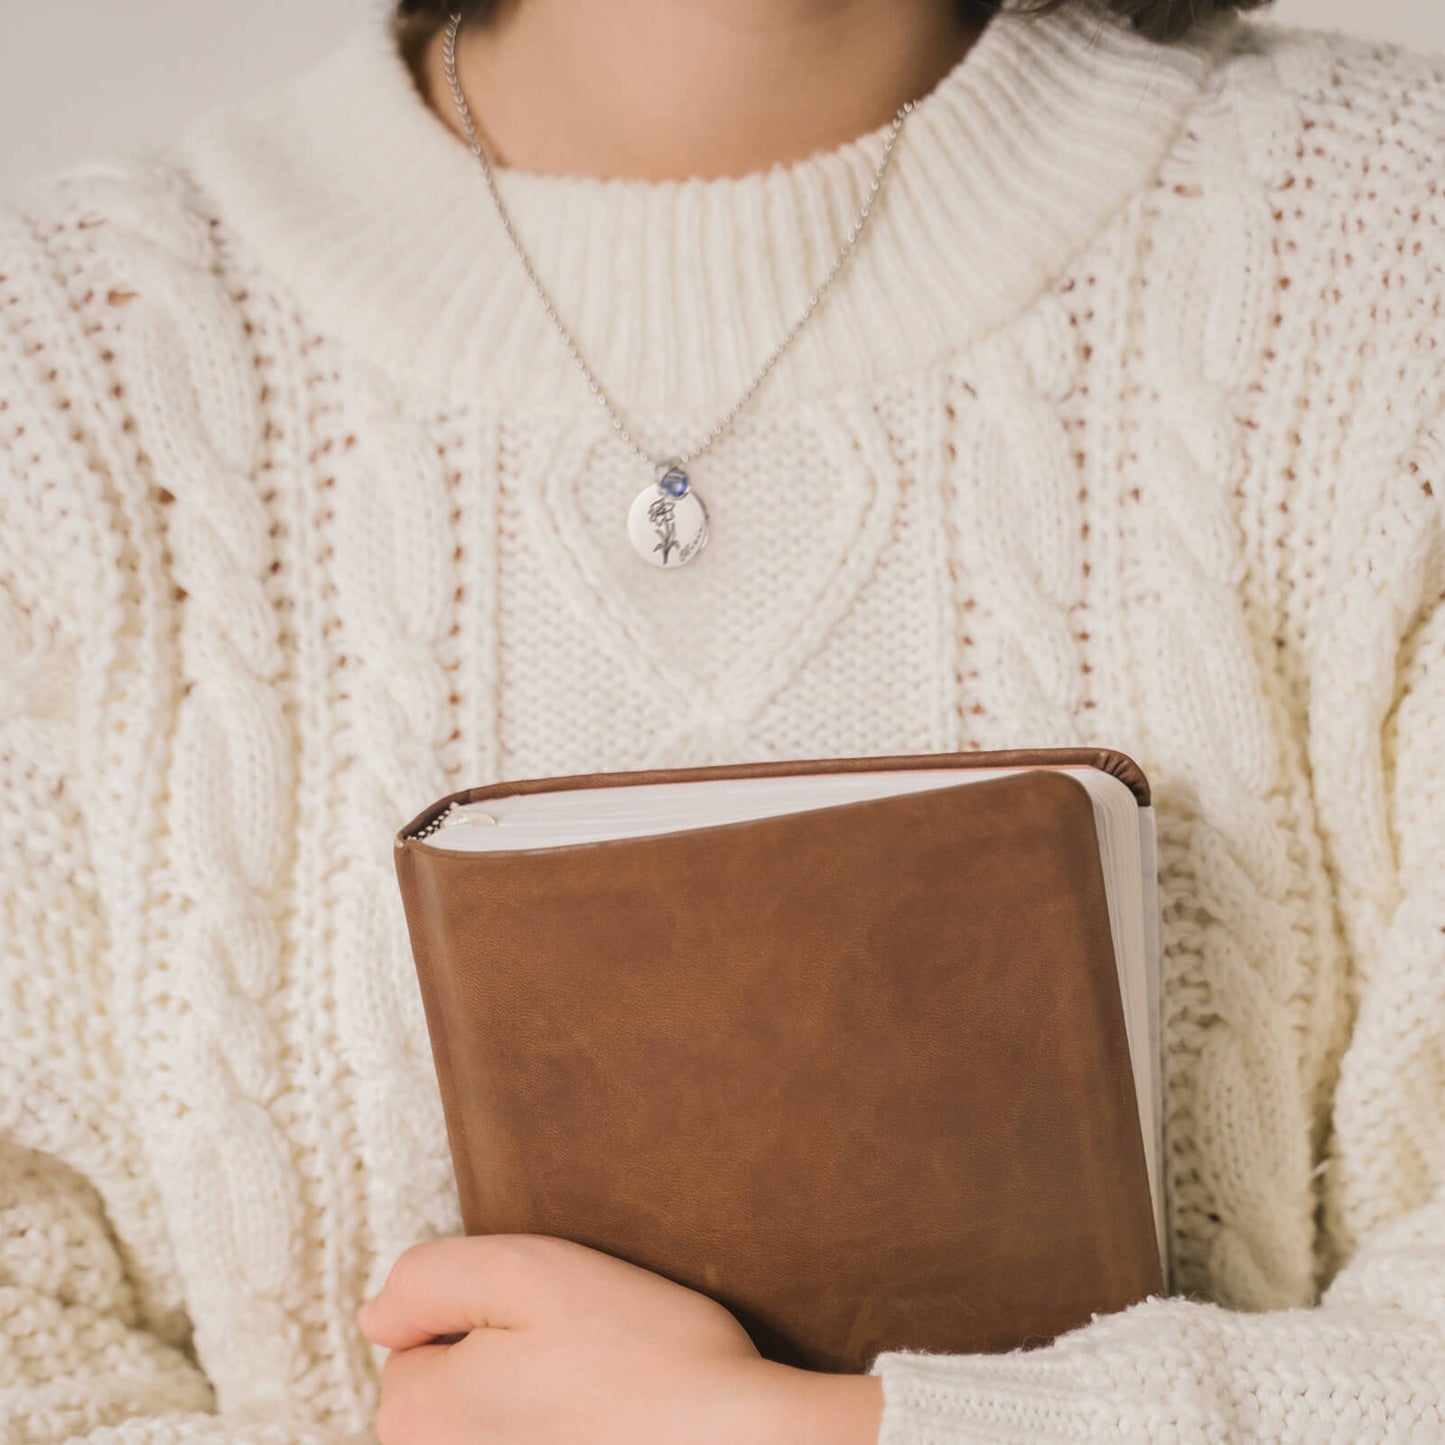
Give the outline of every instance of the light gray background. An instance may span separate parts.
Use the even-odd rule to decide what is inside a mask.
[[[213,99],[230,95],[313,56],[327,46],[337,27],[347,26],[383,0],[67,0],[59,6],[36,0],[0,0],[0,193],[18,181],[95,152],[164,134]],[[1409,44],[1418,49],[1445,52],[1445,0],[1277,0],[1265,13],[1284,23],[1339,28]]]

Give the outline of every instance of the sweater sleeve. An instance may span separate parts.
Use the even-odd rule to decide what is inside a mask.
[[[1352,1224],[1337,1223],[1336,1240],[1352,1233],[1344,1263],[1316,1307],[1252,1314],[1179,1299],[1153,1299],[1075,1331],[1044,1349],[992,1357],[885,1353],[872,1366],[884,1383],[885,1409],[879,1445],[948,1445],[1095,1440],[1262,1441],[1437,1439],[1445,1432],[1445,1134],[1439,1105],[1445,1081],[1445,893],[1438,868],[1445,790],[1440,740],[1445,737],[1445,609],[1442,605],[1420,633],[1416,683],[1399,705],[1399,851],[1422,864],[1385,923],[1377,970],[1363,987],[1354,1033],[1336,1092],[1337,1133],[1333,1167],[1347,1194],[1351,1177],[1366,1180],[1369,1206],[1352,1210],[1344,1199],[1331,1212],[1355,1216]]]
[[[1341,504],[1337,533],[1357,542],[1336,570],[1315,628],[1308,727],[1321,825],[1332,850],[1339,910],[1349,951],[1349,1032],[1330,1101],[1331,1140],[1322,1163],[1321,1274],[1329,1282],[1312,1306],[1247,1313],[1186,1298],[1154,1298],[1081,1327],[1041,1349],[991,1356],[954,1356],[904,1351],[879,1354],[870,1372],[882,1378],[885,1406],[879,1445],[974,1445],[978,1442],[1433,1440],[1445,1438],[1445,871],[1445,447],[1445,400],[1383,486],[1371,485]]]
[[[1046,1348],[989,1357],[890,1352],[873,1361],[886,1397],[879,1445],[973,1445],[977,1442],[1445,1439],[1445,901],[1445,598],[1445,551],[1437,520],[1433,556],[1418,565],[1423,591],[1435,599],[1401,643],[1397,687],[1376,739],[1360,739],[1352,782],[1375,775],[1380,795],[1338,822],[1355,830],[1354,849],[1365,849],[1377,833],[1392,867],[1372,892],[1342,886],[1340,902],[1354,935],[1356,1007],[1333,1099],[1334,1140],[1327,1166],[1327,1244],[1340,1266],[1315,1307],[1248,1314],[1185,1299],[1155,1298],[1074,1331]],[[1364,676],[1371,659],[1356,656],[1336,661]],[[1445,497],[1445,470],[1427,488]],[[1359,859],[1346,861],[1345,877],[1363,870]]]
[[[105,599],[124,582],[123,546],[106,508],[107,475],[125,459],[122,446],[107,430],[95,398],[110,394],[93,372],[104,342],[66,300],[65,279],[31,220],[17,210],[0,208],[0,1355],[0,1440],[16,1445],[82,1440],[109,1445],[225,1442],[229,1445],[337,1445],[337,1435],[298,1424],[231,1423],[217,1414],[213,1388],[194,1359],[184,1301],[124,1099],[124,1042],[118,1035],[104,895],[105,863],[87,846],[83,805],[107,729],[116,725],[106,691],[127,677],[123,636]]]
[[[1316,585],[1301,616],[1297,718],[1332,885],[1338,952],[1319,973],[1338,1022],[1315,1107],[1317,1197],[1314,1298],[1289,1308],[1238,1310],[1198,1297],[1158,1297],[1093,1321],[1037,1350],[985,1357],[886,1352],[872,1362],[886,1397],[880,1445],[974,1445],[978,1442],[1146,1441],[1205,1442],[1445,1440],[1445,869],[1445,390],[1442,72],[1438,62],[1392,49],[1305,36],[1270,48],[1268,121],[1244,110],[1244,80],[1227,97],[1228,135],[1246,137],[1280,227],[1281,278],[1316,359],[1288,426],[1312,443],[1316,505],[1297,507],[1291,527]]]

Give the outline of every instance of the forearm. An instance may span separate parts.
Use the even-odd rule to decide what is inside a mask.
[[[880,1355],[872,1367],[886,1388],[879,1445],[938,1445],[942,1442],[1053,1442],[1107,1440],[1284,1442],[1445,1438],[1445,1212],[1437,1204],[1402,1220],[1395,1235],[1361,1252],[1318,1307],[1250,1313],[1179,1299],[1155,1299],[1082,1328],[1041,1349],[994,1356],[932,1356],[897,1352]]]

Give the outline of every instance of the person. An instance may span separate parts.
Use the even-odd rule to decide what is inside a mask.
[[[427,2],[358,20],[319,60],[201,115],[166,142],[78,164],[22,188],[0,212],[0,748],[4,793],[0,1034],[0,1438],[20,1442],[472,1442],[512,1445],[1129,1440],[1402,1441],[1445,1436],[1445,204],[1445,60],[1190,0],[1077,0],[989,12],[939,0],[502,1],[459,18]],[[523,1236],[462,1240],[436,1081],[390,857],[395,829],[438,795],[488,780],[657,766],[1058,745],[1120,747],[1149,775],[1159,820],[1170,1290],[1025,1352],[972,1356],[884,1351],[863,1375],[831,1376],[764,1362],[722,1306],[576,1243]],[[679,468],[708,519],[677,506],[664,558],[637,545],[635,498],[658,495],[658,458]]]

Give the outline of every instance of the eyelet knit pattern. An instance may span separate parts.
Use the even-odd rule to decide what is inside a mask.
[[[1085,1440],[1425,1440],[1445,1437],[1445,762],[1445,61],[1225,16],[1171,47],[1143,40],[1088,1],[1037,21],[1005,13],[908,120],[874,224],[836,287],[738,423],[692,469],[715,531],[698,562],[673,574],[638,565],[623,520],[646,476],[606,427],[516,269],[467,154],[417,97],[387,26],[369,20],[313,67],[201,119],[172,144],[52,176],[0,210],[0,1147],[0,1435],[9,1443],[346,1442],[370,1439],[380,1361],[353,1318],[405,1245],[460,1229],[435,1078],[391,863],[393,830],[440,792],[511,776],[758,759],[1063,744],[1118,745],[1150,774],[1160,821],[1167,1215],[1173,1292],[1021,1355],[882,1354],[883,1445]],[[658,451],[687,445],[727,408],[805,299],[870,178],[883,130],[797,164],[741,178],[652,184],[499,173],[510,209],[596,370]]]

